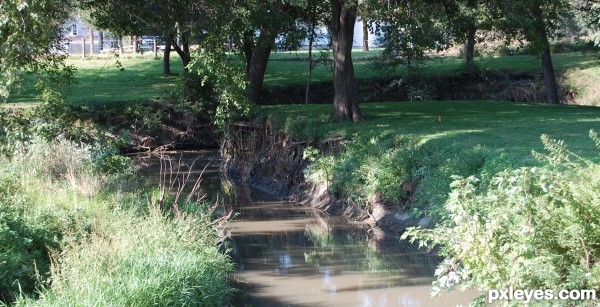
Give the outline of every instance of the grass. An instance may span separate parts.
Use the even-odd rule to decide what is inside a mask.
[[[176,87],[178,74],[182,71],[181,63],[178,57],[172,56],[171,63],[173,76],[162,77],[162,61],[148,57],[125,57],[117,59],[124,69],[120,70],[116,63],[117,58],[104,56],[99,56],[91,59],[70,58],[67,63],[76,66],[74,82],[67,97],[68,102],[122,101],[158,99],[168,97]],[[307,52],[302,52],[282,52],[272,53],[264,81],[266,87],[298,85],[306,84]],[[490,71],[540,72],[540,64],[539,58],[524,55],[496,57],[481,57],[476,59],[476,64],[479,70]],[[598,72],[594,69],[600,62],[596,55],[568,54],[553,54],[555,68],[559,71],[575,71],[577,75],[590,75],[597,76]],[[467,70],[462,59],[452,56],[433,57],[419,71],[424,74],[432,76],[458,73]],[[382,74],[371,66],[372,60],[377,54],[377,50],[366,52],[355,50],[353,54],[355,65],[355,74],[358,79],[379,78]],[[28,76],[23,92],[8,100],[16,106],[37,101],[32,76]],[[320,65],[313,70],[312,82],[326,82],[332,80],[331,67]],[[586,88],[595,86],[587,77],[583,81]],[[394,74],[402,76],[405,72],[405,68],[399,67]]]
[[[359,123],[336,122],[329,119],[330,105],[278,106],[262,107],[262,111],[273,121],[275,129],[282,129],[297,140],[309,140],[341,137],[351,140],[343,145],[344,150],[339,154],[332,156],[318,156],[306,173],[308,180],[314,182],[326,181],[334,194],[366,207],[374,197],[380,197],[386,202],[407,206],[405,200],[411,198],[411,205],[403,209],[412,211],[417,215],[427,214],[438,218],[444,215],[443,205],[450,190],[453,175],[466,177],[473,175],[482,180],[482,186],[488,183],[493,175],[503,170],[540,164],[532,155],[532,150],[544,151],[540,137],[543,133],[555,139],[564,140],[570,150],[586,158],[599,162],[600,158],[593,142],[587,136],[590,130],[600,131],[600,109],[591,107],[476,101],[425,101],[363,104],[361,108],[367,120]],[[406,188],[409,181],[416,189]]]
[[[232,293],[228,273],[234,268],[229,258],[217,250],[218,237],[211,210],[205,202],[178,203],[180,211],[169,213],[174,198],[141,187],[127,168],[113,175],[100,172],[95,168],[98,159],[96,150],[105,150],[87,145],[78,145],[62,139],[49,142],[37,140],[18,150],[12,159],[0,157],[0,263],[0,305],[15,303],[21,306],[88,306],[101,304],[107,306],[172,306],[176,305],[215,306],[224,304]]]
[[[148,57],[133,56],[120,58],[108,56],[99,56],[91,59],[84,59],[73,57],[66,61],[66,65],[73,65],[76,69],[73,80],[67,95],[67,100],[73,103],[102,101],[107,102],[133,100],[149,100],[167,97],[176,88],[177,76],[183,71],[180,59],[173,56],[171,63],[172,76],[162,77],[162,60]],[[8,102],[17,104],[37,102],[33,76],[27,76],[24,91],[14,97]]]
[[[441,147],[456,144],[466,148],[477,146],[484,146],[498,152],[508,152],[525,160],[530,160],[531,149],[541,150],[540,135],[547,134],[554,138],[565,140],[569,147],[587,157],[596,159],[594,145],[588,141],[587,132],[591,129],[600,130],[600,108],[571,106],[552,106],[541,104],[532,104],[501,102],[467,101],[427,101],[419,102],[376,103],[360,105],[366,120],[357,124],[330,121],[328,117],[331,107],[327,105],[280,106],[266,106],[261,109],[279,123],[283,125],[291,135],[299,139],[325,138],[329,136],[339,136],[350,138],[358,134],[365,137],[400,136],[418,139],[421,143],[434,144]]]

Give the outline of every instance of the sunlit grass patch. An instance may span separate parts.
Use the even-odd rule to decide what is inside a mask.
[[[327,180],[334,194],[365,204],[378,195],[389,201],[400,203],[406,197],[413,197],[413,208],[417,214],[433,214],[442,208],[447,196],[452,175],[468,176],[477,175],[483,180],[488,180],[496,173],[500,171],[539,163],[531,155],[532,150],[543,150],[540,135],[546,134],[556,139],[563,139],[570,150],[595,161],[600,161],[593,143],[589,141],[587,136],[590,129],[600,130],[600,109],[592,107],[564,106],[503,102],[467,101],[424,101],[420,102],[397,102],[361,104],[366,121],[357,123],[339,122],[329,119],[331,105],[271,106],[260,108],[264,115],[273,121],[275,129],[281,129],[297,140],[323,140],[329,137],[340,137],[351,141],[342,146],[342,154],[318,158],[307,172],[308,179]],[[417,189],[410,195],[401,187],[408,182],[417,183]]]

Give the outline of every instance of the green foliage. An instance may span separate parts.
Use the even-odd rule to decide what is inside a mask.
[[[63,64],[64,57],[55,51],[62,51],[61,38],[61,25],[69,17],[71,1],[43,0],[41,1],[0,1],[0,72],[0,102],[4,102],[11,93],[19,87],[24,70],[28,70],[45,75],[51,79],[55,76],[60,76],[63,71],[68,74],[70,69]]]
[[[332,151],[336,154],[317,156],[305,173],[307,180],[324,184],[339,196],[348,197],[361,204],[365,204],[380,192],[381,200],[398,205],[418,216],[427,215],[441,221],[447,217],[445,206],[453,175],[465,177],[476,175],[481,181],[482,189],[488,187],[494,175],[506,169],[512,169],[538,162],[531,157],[531,149],[540,150],[539,135],[545,132],[555,137],[569,138],[572,147],[585,158],[600,161],[593,145],[582,135],[600,122],[598,110],[592,108],[559,106],[551,107],[541,105],[485,102],[439,102],[417,102],[364,104],[362,108],[368,120],[355,124],[341,123],[330,120],[327,115],[330,105],[276,106],[262,107],[261,112],[268,113],[274,130],[283,130],[294,139],[300,141],[323,140],[331,137],[345,139]],[[415,186],[411,193],[400,186],[408,181]],[[309,148],[304,152],[311,153],[313,149]]]
[[[307,177],[317,179],[326,178],[332,192],[355,203],[366,204],[375,197],[379,197],[385,202],[398,201],[408,195],[402,184],[411,180],[414,168],[418,167],[419,154],[415,147],[415,143],[407,139],[391,137],[378,138],[373,136],[368,139],[358,137],[352,142],[345,145],[342,154],[320,158],[307,168]]]
[[[446,258],[436,270],[437,280],[434,284],[434,293],[460,286],[464,288],[493,289],[506,289],[510,286],[516,289],[596,289],[600,284],[600,270],[597,257],[600,240],[600,182],[598,176],[599,164],[579,158],[565,148],[562,143],[543,136],[543,142],[548,154],[536,156],[548,162],[546,167],[527,167],[499,172],[485,187],[476,177],[455,177],[446,206],[449,215],[447,220],[432,230],[410,229],[401,237],[419,241],[422,246],[440,245],[440,253]]]
[[[448,48],[450,41],[450,33],[447,19],[442,6],[434,2],[424,1],[407,1],[397,2],[393,5],[387,5],[378,1],[371,1],[374,7],[370,10],[376,13],[369,17],[374,21],[370,27],[383,36],[379,42],[384,48],[381,54],[380,61],[376,62],[378,68],[383,69],[388,73],[399,65],[406,65],[409,71],[416,65],[424,61],[426,50],[435,50],[439,51]]]
[[[16,148],[11,160],[0,156],[0,277],[0,301],[10,304],[17,300],[17,305],[50,305],[69,306],[92,305],[101,302],[108,305],[193,305],[212,306],[221,305],[232,295],[228,276],[233,267],[228,257],[218,252],[216,228],[226,219],[215,220],[214,208],[191,197],[177,201],[177,197],[155,197],[166,194],[141,189],[141,185],[132,184],[136,179],[132,177],[129,159],[116,155],[114,149],[93,145],[78,144],[61,138],[49,142],[34,136]]]
[[[50,260],[48,249],[58,247],[57,240],[60,236],[60,230],[57,224],[52,221],[52,217],[44,213],[34,219],[24,213],[31,208],[22,194],[24,190],[16,173],[12,170],[3,167],[0,177],[0,302],[12,302],[23,293],[33,293],[40,285],[45,284],[50,276]]]
[[[214,116],[215,124],[222,129],[227,122],[243,116],[249,115],[252,109],[251,104],[246,95],[246,82],[243,67],[229,61],[227,55],[223,52],[218,52],[197,52],[190,64],[190,70],[197,74],[200,78],[199,85],[213,90],[217,104]]]
[[[234,268],[227,257],[219,253],[215,245],[216,232],[211,227],[206,226],[211,224],[210,215],[182,217],[174,220],[167,219],[156,207],[152,207],[147,214],[141,215],[130,212],[120,212],[112,216],[113,221],[99,227],[89,237],[82,241],[68,241],[63,248],[63,255],[58,259],[58,265],[53,273],[52,287],[43,292],[42,300],[34,301],[29,299],[18,302],[23,305],[84,306],[100,302],[117,306],[146,305],[175,306],[191,305],[198,306],[217,306],[223,304],[230,296],[232,292],[226,285],[228,281],[228,273]],[[209,208],[203,206],[197,210],[207,212]]]

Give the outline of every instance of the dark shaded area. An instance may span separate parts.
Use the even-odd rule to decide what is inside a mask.
[[[165,149],[202,149],[218,147],[220,139],[211,120],[205,116],[201,109],[197,111],[192,107],[176,103],[149,100],[145,101],[72,103],[68,103],[54,106],[49,115],[56,113],[56,116],[62,118],[64,123],[88,123],[97,127],[99,131],[103,131],[103,136],[112,139],[119,143],[123,153],[154,150],[158,148]]]
[[[539,73],[491,72],[472,71],[448,75],[437,75],[401,77],[377,79],[363,79],[357,80],[359,100],[363,102],[406,101],[413,100],[492,100],[522,102],[543,102],[546,98],[543,80],[543,76]],[[261,104],[269,105],[278,104],[299,104],[304,101],[306,92],[304,84],[263,89],[260,100]],[[309,100],[314,103],[329,103],[333,100],[334,90],[332,82],[312,83]]]

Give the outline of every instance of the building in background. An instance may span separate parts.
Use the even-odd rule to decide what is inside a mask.
[[[75,15],[63,25],[63,41],[65,46],[65,50],[70,54],[77,55],[112,52],[121,48],[121,40],[115,37],[108,32],[95,30],[95,29],[84,22],[80,16]]]

